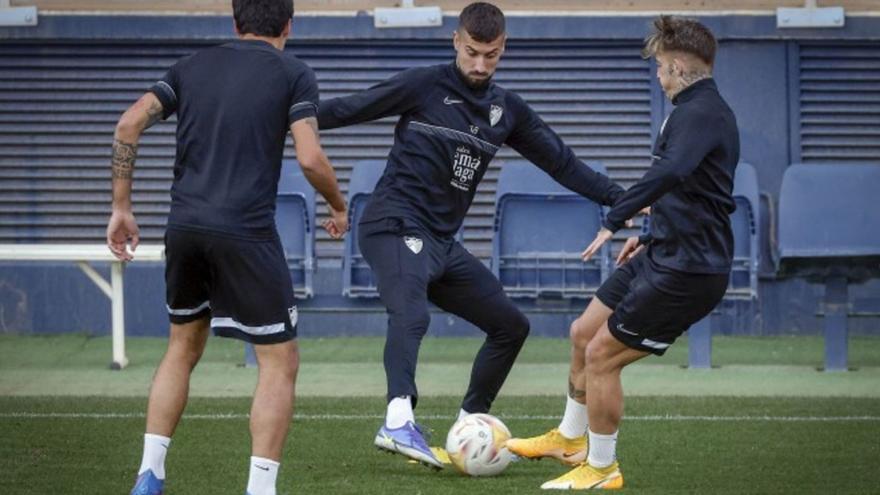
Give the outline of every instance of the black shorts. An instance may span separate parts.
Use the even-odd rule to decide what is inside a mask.
[[[729,274],[695,274],[676,271],[656,264],[643,252],[613,272],[597,291],[596,296],[602,303],[614,310],[608,322],[610,332],[620,341],[631,348],[660,355],[689,327],[709,314],[721,300],[727,290]]]
[[[188,323],[207,316],[211,316],[211,327],[216,335],[235,338],[255,344],[270,344],[288,341],[296,337],[297,311],[291,279],[280,240],[248,240],[185,230],[169,228],[165,234],[166,277],[166,301],[171,323],[179,324]]]

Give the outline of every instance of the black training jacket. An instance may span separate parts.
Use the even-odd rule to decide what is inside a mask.
[[[614,232],[622,228],[625,222],[645,206],[652,206],[651,236],[647,256],[660,265],[683,272],[710,274],[730,272],[733,253],[733,238],[729,216],[735,209],[732,193],[735,169],[740,155],[739,134],[734,114],[719,93],[714,79],[703,79],[684,89],[672,101],[676,106],[665,122],[654,146],[651,166],[646,175],[620,197],[606,217],[604,226]]]
[[[389,217],[399,217],[412,220],[436,235],[451,236],[458,230],[490,161],[505,143],[549,174],[562,185],[601,204],[609,205],[624,192],[621,188],[577,159],[572,151],[519,96],[491,82],[483,89],[472,89],[465,82],[454,64],[409,69],[364,91],[349,96],[321,102],[318,113],[320,129],[331,129],[396,115],[400,116],[387,166],[365,210],[362,223]]]

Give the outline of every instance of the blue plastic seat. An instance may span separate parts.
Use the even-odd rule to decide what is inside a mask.
[[[736,209],[730,216],[734,239],[734,249],[730,283],[725,298],[730,299],[741,299],[756,300],[758,293],[758,269],[760,262],[760,243],[758,223],[759,215],[760,196],[756,170],[750,163],[740,162],[736,169],[733,193],[733,198],[736,203]]]
[[[798,276],[825,283],[825,371],[847,371],[848,353],[848,284],[852,281],[860,282],[880,275],[880,209],[874,207],[872,201],[880,180],[880,164],[796,164],[789,167],[784,174],[779,203],[778,269],[780,276]]]
[[[278,190],[275,217],[276,226],[280,236],[293,282],[296,296],[308,298],[313,296],[313,275],[315,267],[314,249],[315,245],[315,191],[303,174],[296,160],[285,160],[282,164],[282,170]]]
[[[343,262],[343,295],[350,297],[378,297],[375,279],[369,266],[361,253],[357,242],[358,232],[358,225],[363,214],[366,203],[385,169],[386,162],[381,160],[366,160],[358,162],[354,165],[348,191],[348,200],[350,227],[350,231],[344,239]]]
[[[795,273],[822,279],[829,275],[842,275],[852,279],[864,279],[874,275],[875,262],[880,253],[880,209],[871,206],[880,181],[880,165],[858,164],[793,164],[784,173],[779,202],[779,268],[783,275]]]
[[[587,247],[601,227],[604,212],[601,206],[565,188],[536,166],[526,161],[512,161],[502,165],[496,192],[496,208],[491,268],[511,297],[569,297],[585,298],[591,296],[607,277],[610,267],[610,247],[604,246],[598,256],[586,263],[581,260],[580,253]],[[600,173],[607,173],[601,164],[590,165]]]

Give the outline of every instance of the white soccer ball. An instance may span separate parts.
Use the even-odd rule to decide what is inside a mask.
[[[451,428],[447,436],[446,449],[453,464],[462,473],[472,476],[491,476],[496,475],[503,471],[511,461],[511,455],[505,445],[511,434],[507,427],[497,418],[488,414],[470,414],[458,420]]]

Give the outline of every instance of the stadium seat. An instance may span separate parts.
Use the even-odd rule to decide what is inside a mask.
[[[313,276],[315,265],[314,251],[315,243],[315,191],[303,174],[297,162],[293,160],[285,160],[283,163],[281,177],[279,181],[275,219],[277,228],[284,248],[296,295],[303,298],[313,297]]]
[[[343,260],[343,295],[350,297],[378,297],[375,281],[369,266],[362,256],[357,242],[358,232],[358,224],[362,216],[366,204],[384,170],[386,162],[381,160],[365,160],[358,162],[354,165],[348,191],[348,196],[350,231],[344,239]]]
[[[756,170],[750,163],[740,162],[736,169],[733,193],[736,209],[731,216],[731,225],[734,236],[734,254],[730,285],[725,297],[729,299],[742,299],[753,301],[757,299],[758,279],[758,269],[760,262],[760,234],[758,226],[759,216],[760,195]]]
[[[590,243],[601,226],[604,213],[601,206],[565,188],[536,166],[526,161],[512,161],[502,165],[496,192],[496,207],[491,268],[510,296],[534,298],[543,297],[583,298],[590,297],[610,272],[610,246],[603,246],[600,255],[586,263],[581,261],[580,254]],[[592,168],[604,174],[606,169],[600,164],[594,164]]]
[[[780,276],[797,276],[825,284],[825,371],[847,371],[847,350],[848,284],[880,276],[880,210],[872,206],[872,199],[880,180],[880,165],[842,163],[838,164],[794,164],[785,170],[779,199],[778,272]]]

